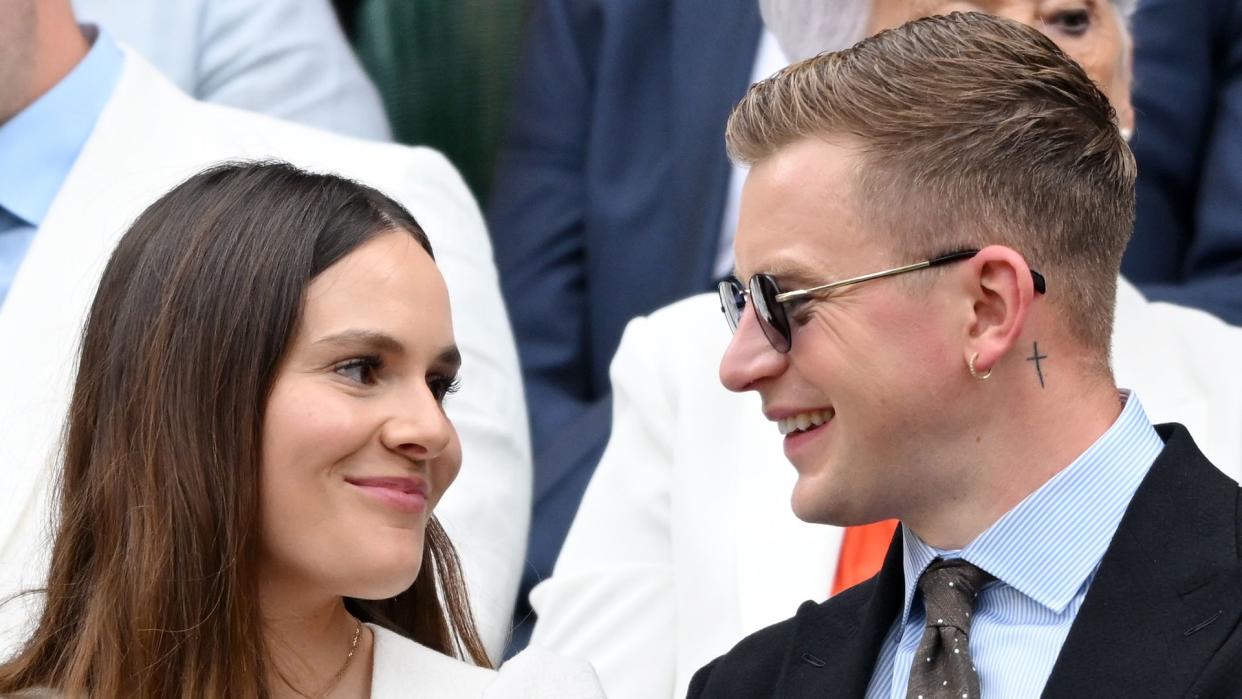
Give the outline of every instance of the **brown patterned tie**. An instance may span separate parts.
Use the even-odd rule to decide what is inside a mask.
[[[975,601],[981,588],[994,578],[988,573],[961,559],[937,559],[924,572],[918,583],[927,615],[925,629],[911,668],[906,699],[976,699],[980,697],[979,680],[969,652],[969,634]]]

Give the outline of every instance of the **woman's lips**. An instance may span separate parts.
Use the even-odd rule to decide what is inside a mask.
[[[401,477],[372,477],[368,478],[345,478],[348,484],[358,489],[362,493],[380,503],[406,513],[421,513],[427,510],[427,483],[421,479]]]

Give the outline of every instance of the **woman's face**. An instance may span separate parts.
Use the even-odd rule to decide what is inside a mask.
[[[462,453],[456,432],[441,407],[454,385],[460,362],[453,335],[446,287],[431,257],[405,232],[382,233],[324,271],[308,285],[301,322],[287,350],[267,404],[263,432],[260,488],[263,552],[261,568],[265,583],[364,599],[385,599],[406,590],[419,574],[425,528],[434,507],[459,470]]]
[[[1109,0],[874,0],[868,33],[872,34],[928,15],[943,15],[952,12],[984,12],[1035,27],[1046,35],[1083,68],[1112,102],[1123,129],[1134,129],[1134,111],[1130,106],[1130,42],[1120,15]]]
[[[1079,63],[1109,98],[1117,112],[1121,127],[1127,131],[1133,129],[1134,117],[1130,101],[1131,81],[1130,45],[1119,15],[1109,0],[874,0],[869,32],[874,33],[921,17],[958,11],[979,11],[1021,22],[1041,30],[1072,58]]]

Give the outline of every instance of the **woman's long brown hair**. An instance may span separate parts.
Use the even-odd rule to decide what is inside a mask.
[[[264,409],[281,359],[299,321],[306,287],[314,277],[373,237],[388,230],[406,231],[431,253],[426,236],[412,216],[397,203],[371,188],[334,176],[311,174],[281,163],[237,163],[218,166],[190,178],[150,206],[125,234],[106,267],[85,330],[63,448],[63,470],[58,489],[59,514],[43,608],[35,631],[18,655],[0,667],[0,695],[33,687],[52,687],[71,697],[155,699],[270,696],[266,681],[271,660],[258,603],[256,562],[260,533],[258,477]],[[489,664],[472,619],[456,553],[434,517],[427,528],[421,572],[411,589],[384,601],[346,600],[351,612],[447,654]]]

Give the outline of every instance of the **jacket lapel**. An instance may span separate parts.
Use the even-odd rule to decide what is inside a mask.
[[[864,696],[884,639],[901,610],[904,582],[901,529],[897,529],[878,577],[840,594],[833,604],[820,606],[812,613],[802,617],[790,655],[785,659],[784,670],[773,695],[792,699],[834,697],[848,698]]]
[[[192,102],[126,48],[125,65],[115,90],[37,234],[0,315],[0,338],[22,338],[22,342],[0,342],[0,366],[22,368],[7,375],[4,392],[0,392],[0,420],[4,438],[0,442],[0,564],[12,553],[8,549],[24,517],[46,518],[47,510],[35,502],[47,497],[54,478],[52,454],[63,424],[74,371],[76,348],[80,332],[102,271],[120,235],[145,206],[201,165],[200,149],[210,147],[187,138],[178,128],[192,129],[184,106]],[[143,125],[158,121],[171,125],[167,128],[145,129]]]
[[[1242,586],[1239,582],[1238,486],[1213,467],[1199,452],[1188,432],[1179,425],[1164,425],[1157,428],[1167,444],[1134,497],[1103,560],[1042,695],[1047,697],[1090,696],[1107,677],[1111,696],[1182,696],[1236,627],[1242,612]]]
[[[30,510],[31,498],[46,498],[53,475],[51,447],[58,439],[74,369],[73,354],[64,348],[75,347],[96,283],[125,218],[113,207],[100,207],[87,203],[112,194],[99,191],[125,185],[113,175],[103,179],[95,166],[117,153],[106,154],[107,132],[117,124],[118,110],[131,81],[131,62],[127,56],[123,73],[92,134],[57,195],[26,256],[0,317],[0,360],[4,366],[21,370],[8,372],[0,402],[0,420],[4,434],[0,455],[0,554],[18,528],[18,523]],[[45,510],[39,506],[37,516],[44,516]]]
[[[670,278],[678,297],[708,290],[717,251],[731,168],[724,147],[724,130],[729,112],[746,91],[754,63],[762,27],[756,3],[752,0],[676,0],[672,14],[671,81],[673,152],[678,154],[672,165],[672,201],[677,210],[678,238],[668,246],[674,256],[666,268],[685,271]]]

